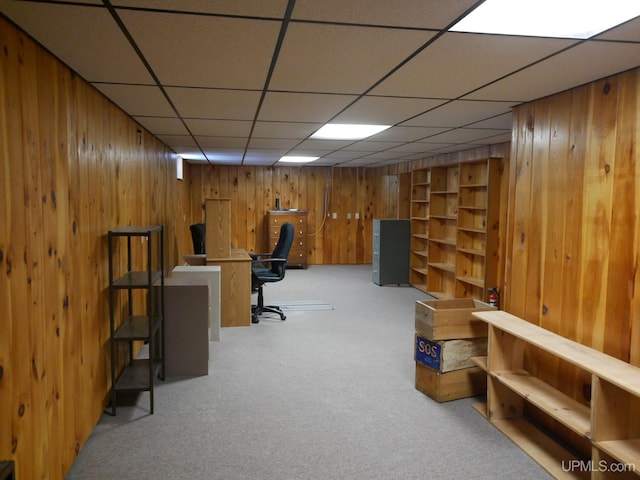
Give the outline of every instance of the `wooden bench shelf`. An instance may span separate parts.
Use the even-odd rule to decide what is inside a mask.
[[[473,312],[473,315],[488,324],[489,348],[487,357],[475,357],[473,362],[488,373],[487,403],[473,405],[477,410],[556,478],[590,478],[596,480],[621,478],[615,471],[623,470],[623,478],[640,477],[640,422],[635,419],[640,408],[640,369],[620,360],[553,333],[503,311]],[[524,369],[524,352],[528,344],[578,367],[592,378],[590,405],[586,405],[560,391]],[[525,401],[591,443],[591,460],[579,460],[527,420],[524,414]]]

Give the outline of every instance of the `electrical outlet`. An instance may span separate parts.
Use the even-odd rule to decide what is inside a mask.
[[[351,213],[347,213],[347,219],[351,219],[352,218],[352,214]]]
[[[355,219],[358,220],[360,219],[360,215],[357,211],[355,214]]]
[[[333,219],[337,219],[337,212],[333,212],[332,217]]]

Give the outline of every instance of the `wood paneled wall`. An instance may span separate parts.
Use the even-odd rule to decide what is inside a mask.
[[[510,186],[506,280],[503,294],[504,308],[514,314],[561,335],[636,365],[640,365],[640,273],[638,269],[640,217],[640,123],[640,70],[635,70],[515,108],[514,115]],[[538,350],[524,352],[528,370],[573,398],[586,404],[590,402],[591,376],[585,372]],[[590,444],[531,408],[529,413],[584,455],[590,455]]]
[[[15,459],[18,479],[62,479],[101,415],[109,388],[109,336],[107,230],[128,224],[165,224],[168,265],[175,265],[178,249],[174,231],[184,230],[182,204],[187,204],[186,185],[175,181],[175,156],[86,82],[0,17],[0,322],[0,459]]]
[[[514,110],[512,162],[510,185],[509,249],[504,305],[510,312],[557,333],[626,361],[640,365],[640,276],[639,263],[640,201],[640,70],[634,70],[522,106]]]
[[[265,217],[267,211],[275,208],[276,197],[280,199],[281,208],[295,208],[309,211],[309,264],[359,264],[371,262],[372,218],[396,218],[397,187],[388,172],[369,168],[291,167],[265,167],[189,165],[189,181],[191,188],[191,223],[197,223],[204,219],[203,205],[206,198],[230,198],[232,211],[232,245],[254,252],[267,252],[267,235]],[[186,253],[192,253],[192,246],[188,244]]]

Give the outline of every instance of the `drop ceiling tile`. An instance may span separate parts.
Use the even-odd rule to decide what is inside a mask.
[[[242,160],[244,152],[244,149],[235,149],[213,148],[203,149],[207,158],[211,163],[218,164],[240,164]]]
[[[391,142],[373,141],[363,140],[351,144],[345,147],[344,150],[350,150],[364,152],[374,152],[382,150],[386,150],[404,144],[401,142]]]
[[[473,34],[457,33],[447,33],[438,39],[431,45],[369,93],[383,95],[395,95],[400,92],[407,96],[438,98],[456,98],[497,79],[515,70],[523,67],[575,42],[570,40]]]
[[[489,118],[509,112],[511,108],[511,103],[505,102],[491,102],[459,100],[451,102],[410,120],[406,122],[406,125],[414,125],[446,127],[460,127]]]
[[[512,138],[512,132],[506,132],[493,136],[486,137],[484,138],[477,139],[472,143],[487,145],[510,142]]]
[[[189,135],[176,135],[162,134],[154,135],[167,145],[172,146],[176,145],[177,146],[188,147],[192,148],[197,146],[195,140]],[[174,149],[179,147],[173,147]]]
[[[309,136],[319,129],[323,125],[320,123],[303,123],[281,122],[270,122],[258,121],[255,125],[253,133],[253,136],[259,138],[285,138],[298,139],[305,138]]]
[[[153,134],[157,135],[188,135],[188,132],[181,120],[177,118],[161,117],[154,117],[136,116],[134,119]]]
[[[258,120],[265,121],[306,122],[325,123],[358,97],[347,95],[309,94],[298,93],[268,92],[265,97]]]
[[[419,114],[445,103],[445,100],[413,98],[390,97],[365,96],[352,105],[332,121],[339,123],[361,123],[387,125],[394,125]]]
[[[0,5],[1,11],[20,26],[51,52],[85,79],[89,81],[149,84],[153,83],[152,77],[114,21],[106,8],[56,4],[38,4],[37,7],[27,2],[5,2]]]
[[[190,118],[211,119],[252,120],[258,105],[261,92],[253,91],[208,89],[172,87],[165,89],[181,116]]]
[[[247,139],[240,137],[216,137],[200,136],[196,136],[196,142],[204,149],[217,148],[228,149],[243,149],[246,147]]]
[[[261,89],[265,82],[280,28],[280,22],[182,14],[157,13],[132,10],[117,10],[126,26],[162,84],[243,89]]]
[[[382,132],[377,134],[373,138],[377,141],[408,142],[417,140],[428,137],[447,130],[447,127],[424,127],[400,125],[398,126],[392,127]]]
[[[294,19],[349,23],[371,25],[382,25],[417,28],[442,29],[472,6],[477,0],[431,0],[427,2],[423,0],[324,0],[320,2],[316,0],[296,0],[295,6],[292,17]]]
[[[629,21],[602,34],[595,37],[597,39],[624,41],[640,42],[640,17],[637,17]]]
[[[511,110],[509,113],[505,113],[488,119],[473,123],[467,125],[472,128],[504,129],[512,129],[512,115]]]
[[[269,88],[273,90],[307,92],[344,93],[359,94],[370,88],[392,69],[433,36],[433,32],[320,24],[294,24],[288,27]]]
[[[252,137],[251,141],[249,145],[251,149],[283,149],[287,151],[295,147],[300,141],[296,139],[284,139],[264,138],[260,138]]]
[[[506,132],[499,130],[463,128],[458,128],[433,136],[428,139],[428,142],[445,143],[472,143],[488,137],[504,134]],[[509,130],[508,134],[511,135],[511,131]]]
[[[218,0],[214,1],[208,0],[111,0],[112,4],[117,7],[133,7],[147,9],[165,10],[191,12],[258,17],[264,17],[283,18],[287,5],[287,0],[273,0],[257,2],[252,2],[233,0]],[[103,3],[99,0],[98,3]]]
[[[158,87],[152,86],[112,84],[94,84],[95,87],[131,116],[146,116],[169,117],[174,115],[174,111]]]
[[[193,135],[212,136],[241,137],[248,137],[250,133],[252,122],[249,120],[214,120],[202,119],[186,118],[185,121]]]
[[[530,101],[575,87],[640,65],[640,44],[588,41],[575,47],[472,93],[467,98],[490,98],[496,100],[517,98],[521,101]]]
[[[297,148],[302,149],[311,149],[323,151],[331,151],[338,150],[347,146],[353,143],[353,140],[338,140],[308,139],[301,142]]]

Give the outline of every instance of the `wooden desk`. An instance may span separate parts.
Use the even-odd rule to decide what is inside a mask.
[[[216,265],[221,267],[221,327],[251,326],[251,257],[244,249],[232,249],[230,258],[207,258],[207,265]]]

